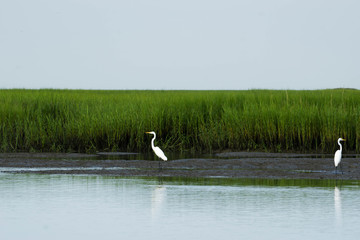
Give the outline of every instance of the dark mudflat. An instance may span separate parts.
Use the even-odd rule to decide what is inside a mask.
[[[111,154],[111,159],[104,158],[105,153],[89,155],[73,153],[69,154],[39,153],[4,153],[0,154],[0,172],[25,173],[50,174],[90,174],[112,176],[163,176],[186,177],[216,177],[239,178],[294,179],[337,179],[360,180],[360,160],[359,155],[343,155],[342,163],[343,175],[340,168],[336,174],[333,162],[333,155],[309,154],[254,153],[248,152],[232,152],[228,153],[221,153],[207,159],[201,158],[173,159],[166,162],[160,162],[161,168],[159,170],[159,161],[143,160],[122,160],[121,156],[135,153]]]

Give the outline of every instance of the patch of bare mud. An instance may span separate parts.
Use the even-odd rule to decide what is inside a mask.
[[[323,155],[318,154],[260,153],[242,152],[233,152],[229,153],[221,153],[209,158],[175,158],[165,162],[145,160],[125,160],[121,158],[124,155],[135,154],[133,153],[115,153],[111,154],[111,159],[104,158],[105,153],[95,154],[90,155],[73,153],[68,154],[46,153],[4,153],[0,154],[0,172],[15,173],[62,174],[90,174],[114,176],[163,176],[186,177],[217,177],[240,178],[288,179],[339,179],[360,180],[360,160],[357,155],[344,155],[342,161],[343,175],[339,169],[337,175],[334,167],[332,154]]]

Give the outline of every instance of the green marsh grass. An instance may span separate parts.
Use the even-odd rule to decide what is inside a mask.
[[[241,151],[304,152],[333,152],[338,148],[336,141],[339,136],[348,139],[344,146],[344,151],[360,153],[360,91],[348,89],[306,91],[266,90],[222,91],[139,91],[121,90],[117,91],[97,90],[27,90],[13,89],[11,90],[0,90],[0,150],[4,152],[21,151],[84,152],[107,151],[134,151],[138,152],[151,150],[150,143],[151,137],[144,132],[154,130],[158,134],[156,144],[165,150],[174,152],[187,151],[207,152],[228,150]]]

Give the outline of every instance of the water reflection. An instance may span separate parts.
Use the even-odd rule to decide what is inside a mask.
[[[340,189],[336,186],[335,185],[334,194],[334,201],[335,217],[336,225],[337,229],[340,229],[342,226],[342,209],[341,198],[341,194]]]
[[[360,218],[360,183],[356,181],[347,182],[342,180],[340,186],[332,181],[314,181],[234,179],[197,179],[164,177],[160,178],[128,178],[95,176],[19,174],[1,173],[0,178],[0,231],[3,239],[84,239],[88,240],[103,239],[174,239],[186,239],[190,236],[199,240],[226,239],[265,239],[352,239],[360,234]]]
[[[157,219],[160,215],[166,201],[166,197],[167,193],[166,191],[166,187],[162,185],[159,185],[155,186],[152,192],[151,210],[151,214],[153,219]]]

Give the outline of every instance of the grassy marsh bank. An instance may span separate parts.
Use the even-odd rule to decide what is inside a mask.
[[[181,151],[190,150],[207,152],[212,151],[231,150],[270,151],[333,152],[338,147],[336,141],[339,136],[347,138],[343,151],[360,152],[360,91],[345,89],[332,90],[298,91],[263,90],[233,91],[127,91],[55,90],[0,90],[0,148],[1,152],[22,151],[51,151],[55,152],[72,151],[86,152],[99,151],[149,151],[151,136],[146,135],[144,131],[155,130],[158,136],[157,144],[168,151]]]

